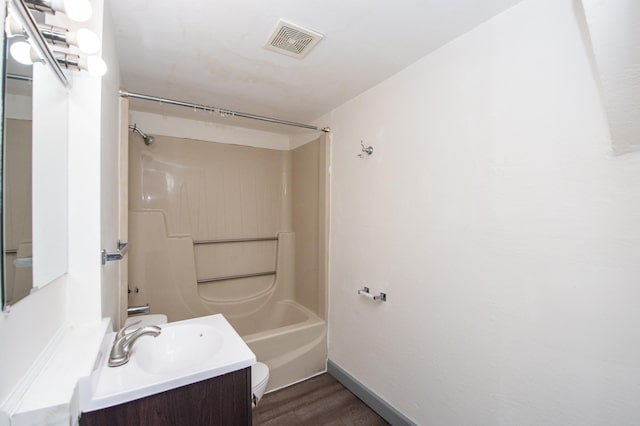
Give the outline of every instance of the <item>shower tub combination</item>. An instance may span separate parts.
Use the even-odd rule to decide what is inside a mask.
[[[268,365],[270,370],[269,392],[326,371],[326,286],[324,269],[324,222],[323,187],[320,156],[326,147],[324,138],[290,152],[155,136],[152,148],[132,140],[130,154],[130,186],[129,243],[129,286],[140,291],[130,293],[129,305],[149,304],[152,313],[163,313],[172,321],[222,313],[255,353],[258,360]]]
[[[276,303],[273,308],[257,315],[249,321],[245,319],[235,320],[230,320],[233,326],[243,338],[259,360],[266,363],[270,369],[270,378],[267,391],[274,390],[294,383],[324,371],[326,366],[326,323],[312,312],[292,300],[284,300]]]

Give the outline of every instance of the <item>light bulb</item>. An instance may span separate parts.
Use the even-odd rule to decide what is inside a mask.
[[[11,56],[18,62],[24,65],[31,65],[35,62],[39,60],[39,58],[37,54],[30,44],[26,41],[18,41],[11,44],[10,50]]]
[[[93,32],[87,29],[80,29],[76,32],[72,32],[68,33],[67,38],[68,43],[78,46],[79,49],[85,53],[92,54],[96,53],[100,50],[101,42],[98,36]]]
[[[64,0],[64,4],[65,14],[72,20],[78,22],[84,22],[89,20],[93,11],[89,2],[89,0]]]
[[[89,56],[86,60],[86,69],[91,75],[95,76],[100,77],[106,74],[107,70],[107,65],[105,61],[101,58],[97,56]]]
[[[71,19],[78,22],[84,22],[90,19],[92,15],[92,8],[91,3],[87,0],[64,0],[65,14]]]
[[[5,21],[5,31],[7,38],[12,38],[18,36],[24,36],[25,33],[24,30],[18,21],[9,13]]]
[[[63,12],[72,20],[78,22],[84,22],[91,18],[92,12],[92,7],[89,0],[51,0],[51,7],[53,10]]]

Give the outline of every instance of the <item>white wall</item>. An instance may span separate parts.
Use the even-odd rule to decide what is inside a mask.
[[[112,126],[117,137],[118,120],[117,112],[113,113],[113,105],[117,105],[118,94],[109,88],[117,84],[118,73],[117,64],[109,63],[112,74],[102,79],[82,73],[71,73],[72,87],[68,92],[68,180],[68,263],[67,274],[40,289],[14,306],[9,314],[0,314],[0,340],[3,344],[0,356],[0,424],[7,421],[16,403],[5,404],[10,393],[27,391],[27,387],[19,389],[22,380],[48,346],[69,324],[75,327],[100,323],[103,306],[107,312],[112,302],[103,298],[117,297],[118,282],[111,283],[103,280],[100,260],[102,207],[101,180],[117,182],[117,168],[112,172],[101,172],[101,144],[116,144],[114,148],[110,147],[105,150],[117,149],[117,138],[110,140]],[[92,0],[94,16],[90,22],[82,25],[91,27],[98,35],[103,32],[103,0]],[[73,385],[76,371],[64,371],[65,383],[58,383],[50,389],[67,389],[69,384]],[[115,48],[111,44],[104,45],[104,56],[108,63],[113,60],[115,54],[107,49]],[[117,217],[118,203],[104,210]],[[115,295],[109,290],[102,292],[103,287],[116,289]],[[103,106],[107,109],[105,118],[100,117]],[[110,26],[108,17],[104,24]],[[65,171],[65,165],[61,165],[61,170]]]
[[[101,264],[100,260],[101,240],[101,130],[102,84],[101,79],[84,73],[73,73],[73,88],[69,93],[69,211],[68,307],[67,314],[69,321],[73,323],[82,323],[100,320],[102,307],[101,296]],[[102,34],[103,26],[103,0],[92,0],[94,12],[89,25],[98,34]],[[110,143],[118,143],[116,139]]]
[[[50,69],[45,64],[33,64],[33,114],[32,137],[32,169],[38,173],[32,173],[32,193],[33,217],[32,221],[33,243],[33,287],[41,288],[67,272],[67,236],[68,232],[67,189],[68,184],[66,175],[68,157],[67,146],[69,121],[67,91]]]
[[[65,272],[67,259],[66,242],[66,169],[67,105],[63,88],[43,65],[37,64],[34,68],[34,99],[45,104],[33,107],[33,116],[39,120],[33,129],[33,137],[38,138],[33,147],[33,166],[42,168],[43,173],[33,177],[34,212],[33,217],[34,237],[49,235],[52,246],[47,246],[40,241],[34,249],[34,258],[43,260],[34,269],[34,283],[37,290],[0,315],[0,340],[3,348],[0,352],[0,407],[5,402],[21,379],[27,375],[38,358],[66,321],[66,280],[54,280]],[[0,8],[3,14],[7,7],[3,0]],[[47,115],[47,107],[54,109]],[[59,168],[55,167],[57,162],[62,163]],[[52,256],[46,256],[53,249]]]
[[[640,150],[640,78],[640,8],[640,3],[636,0],[582,0],[588,24],[590,39],[600,77],[601,92],[609,121],[613,145],[616,152],[621,153]]]
[[[66,282],[60,279],[35,292],[12,307],[9,314],[4,313],[0,317],[0,340],[4,349],[0,352],[0,426],[2,423],[2,415],[5,410],[4,403],[19,382],[32,368],[38,357],[44,350],[59,330],[65,320],[66,303],[65,298]]]
[[[58,278],[65,273],[67,264],[67,205],[66,201],[67,187],[66,167],[67,163],[67,109],[66,92],[50,70],[36,63],[34,70],[33,116],[35,120],[33,128],[33,167],[40,172],[34,175],[32,181],[33,200],[34,272],[33,276],[34,290],[27,298],[20,301],[0,315],[0,341],[4,345],[0,355],[0,406],[10,394],[18,383],[30,370],[38,358],[65,322],[66,314],[66,280]]]
[[[116,251],[120,233],[119,219],[120,215],[119,205],[120,175],[119,171],[120,149],[119,143],[120,133],[120,115],[119,104],[120,74],[111,15],[109,7],[105,7],[104,11],[103,40],[102,57],[109,65],[109,71],[102,79],[101,120],[100,182],[101,246],[111,252]],[[115,261],[106,263],[101,269],[101,291],[102,317],[111,317],[116,327],[120,325],[120,290],[119,281],[122,262]]]
[[[640,156],[633,154],[617,157],[612,155],[606,119],[589,63],[574,0],[528,0],[491,20],[331,112],[332,150],[329,358],[420,425],[469,424],[637,424],[640,393],[640,319],[638,278],[640,274]],[[362,285],[388,293],[388,302],[377,305],[355,294]],[[360,140],[376,149],[371,158],[359,160]]]

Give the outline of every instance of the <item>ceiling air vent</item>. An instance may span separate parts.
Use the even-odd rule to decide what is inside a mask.
[[[292,24],[283,20],[280,20],[266,44],[264,48],[289,56],[301,59],[306,56],[309,51],[323,38],[323,35],[314,31]]]

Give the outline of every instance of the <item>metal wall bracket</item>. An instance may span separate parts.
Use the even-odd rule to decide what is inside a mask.
[[[361,151],[363,151],[359,154],[357,156],[361,158],[365,158],[372,155],[374,150],[372,146],[365,147],[363,141],[361,141]]]
[[[118,241],[118,252],[108,252],[104,248],[101,252],[101,257],[103,266],[107,261],[113,261],[122,260],[128,249],[128,243]]]
[[[137,306],[131,306],[127,308],[127,314],[129,315],[144,314],[149,314],[150,312],[150,308],[149,304],[145,304],[147,305]]]

